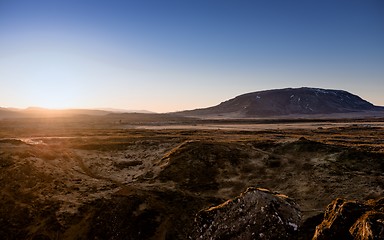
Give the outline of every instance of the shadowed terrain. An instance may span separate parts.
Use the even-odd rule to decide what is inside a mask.
[[[252,123],[253,128],[238,122],[237,127],[219,129],[205,128],[199,125],[189,128],[167,129],[165,123],[157,123],[158,129],[141,129],[106,118],[102,121],[71,119],[29,120],[3,120],[0,132],[0,183],[2,191],[0,197],[0,234],[6,239],[184,239],[194,235],[195,216],[198,212],[237,197],[249,187],[261,187],[287,195],[299,206],[302,215],[299,230],[301,239],[311,239],[327,205],[337,198],[365,200],[382,197],[384,193],[384,157],[383,146],[384,132],[380,121],[367,123],[361,122],[346,122],[335,125],[328,123],[277,123],[269,124]]]

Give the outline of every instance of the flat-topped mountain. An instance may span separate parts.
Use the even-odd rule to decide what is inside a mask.
[[[211,117],[231,117],[235,118],[250,117],[297,116],[339,114],[347,113],[350,114],[367,114],[374,115],[376,112],[382,115],[384,112],[384,107],[376,106],[358,96],[342,90],[334,90],[302,87],[304,88],[289,88],[254,92],[241,95],[212,107],[187,111],[180,112],[181,115],[188,116]]]

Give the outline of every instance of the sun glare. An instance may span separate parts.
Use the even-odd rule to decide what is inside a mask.
[[[30,57],[26,62],[22,62],[28,67],[25,68],[22,76],[20,76],[24,81],[25,87],[24,94],[24,105],[56,109],[69,108],[78,108],[81,96],[83,72],[80,67],[77,61],[64,53],[60,52],[54,53],[46,54],[39,53],[34,55],[32,53]]]
[[[30,88],[26,96],[24,97],[28,98],[29,106],[35,106],[47,108],[57,109],[70,108],[74,108],[78,107],[79,103],[79,95],[76,86],[73,82],[66,82],[48,81],[40,80],[39,83]]]
[[[76,98],[71,92],[64,91],[59,89],[50,89],[46,91],[45,92],[43,87],[37,96],[36,96],[34,105],[45,108],[56,109],[72,108],[76,108],[78,105]]]

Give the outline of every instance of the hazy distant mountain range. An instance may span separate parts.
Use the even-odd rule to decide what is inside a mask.
[[[200,109],[179,112],[178,114],[185,116],[202,117],[244,118],[273,117],[314,117],[315,115],[352,116],[383,116],[384,112],[384,107],[376,106],[361,98],[348,92],[341,90],[334,90],[315,88],[310,88],[305,87],[301,88],[289,88],[263,91],[248,93],[223,102],[216,106]]]
[[[0,118],[28,118],[51,117],[64,117],[84,115],[85,116],[102,116],[116,113],[120,114],[127,113],[144,113],[148,114],[153,112],[148,111],[144,110],[128,110],[108,108],[106,109],[62,109],[58,110],[52,109],[48,109],[36,107],[30,107],[25,109],[7,108],[0,108]]]
[[[374,105],[358,96],[342,90],[335,90],[303,87],[301,88],[289,88],[261,91],[244,94],[223,102],[216,106],[206,108],[170,113],[172,116],[206,118],[294,118],[298,117],[302,118],[343,117],[355,118],[362,117],[384,117],[384,107]],[[143,110],[137,111],[133,111],[109,108],[105,109],[77,109],[51,110],[40,108],[33,107],[25,109],[0,108],[0,119],[9,118],[61,117],[76,116],[82,115],[87,116],[102,116],[107,115],[115,117],[120,114],[124,116],[131,113],[141,114],[144,118],[155,117],[159,114]],[[143,114],[149,115],[144,117]],[[139,116],[135,115],[136,119]]]

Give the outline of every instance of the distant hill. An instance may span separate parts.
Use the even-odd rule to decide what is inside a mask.
[[[154,114],[156,113],[151,111],[145,110],[128,110],[124,109],[108,108],[99,108],[94,110],[98,110],[107,111],[113,113],[139,113],[150,114]]]
[[[109,113],[110,112],[102,110],[84,109],[58,109],[60,110],[52,109],[47,109],[35,107],[31,107],[21,111],[21,113],[25,114],[31,117],[41,117],[39,116],[54,117],[68,116],[79,115],[83,115],[100,116],[105,115]]]
[[[0,108],[0,119],[15,118],[35,118],[58,117],[66,117],[83,115],[92,116],[101,116],[109,114],[111,112],[100,110],[78,109],[65,109],[59,110],[51,109],[47,109],[35,107],[31,107],[24,109],[16,109]]]
[[[310,88],[305,87],[301,88],[289,88],[254,92],[241,95],[212,107],[200,109],[185,111],[177,113],[183,116],[204,117],[239,118],[277,117],[318,117],[322,115],[331,115],[340,117],[377,116],[375,115],[384,116],[384,107],[376,106],[363,99],[358,96],[342,90],[334,90],[315,88]]]
[[[19,117],[20,115],[21,114],[17,111],[13,109],[4,108],[0,108],[0,119],[3,118],[10,118]]]
[[[0,120],[2,119],[31,118],[29,119],[46,118],[61,118],[74,117],[98,119],[98,121],[112,121],[116,122],[133,124],[157,122],[167,122],[184,121],[188,118],[178,115],[168,114],[160,114],[151,112],[144,110],[133,110],[111,109],[113,108],[105,109],[64,109],[58,110],[52,109],[48,109],[36,107],[30,107],[25,109],[20,109],[0,108]]]

